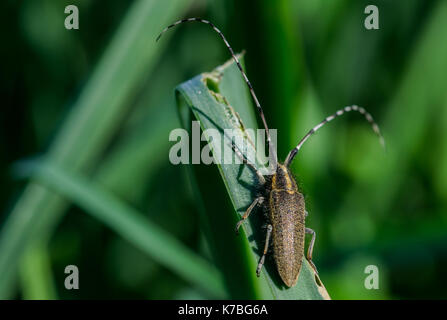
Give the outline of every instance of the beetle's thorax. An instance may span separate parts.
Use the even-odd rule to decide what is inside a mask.
[[[272,178],[272,190],[283,190],[291,192],[298,192],[298,189],[295,180],[290,171],[287,167],[282,164],[278,164],[277,169],[275,173]]]

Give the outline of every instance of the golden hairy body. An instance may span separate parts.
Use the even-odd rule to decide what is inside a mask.
[[[305,221],[305,204],[303,195],[299,192],[295,181],[288,168],[283,165],[279,164],[276,173],[272,176],[271,189],[269,196],[269,219],[272,226],[273,253],[277,268],[281,278],[288,287],[292,287],[296,284],[301,268],[302,260],[304,253]]]

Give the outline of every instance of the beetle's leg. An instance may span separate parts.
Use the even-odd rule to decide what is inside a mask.
[[[232,141],[231,146],[233,150],[243,163],[250,167],[256,174],[260,183],[263,185],[266,183],[264,176],[261,173],[256,167],[247,157],[243,155],[239,149],[240,148],[237,148],[235,144]]]
[[[264,250],[262,255],[257,266],[256,273],[258,277],[260,276],[260,272],[264,263],[266,254],[268,250],[269,244],[270,239],[272,231],[272,226],[270,223],[267,227],[267,232]]]
[[[239,222],[236,224],[236,228],[235,230],[237,234],[239,230],[239,229],[241,225],[248,217],[251,213],[254,208],[257,204],[262,204],[264,200],[264,198],[262,197],[257,197],[247,209],[246,211]]]
[[[318,276],[318,272],[315,265],[312,260],[312,256],[316,235],[315,231],[309,228],[306,228],[305,231],[306,233],[311,234],[312,234],[312,238],[310,244],[309,244],[306,257],[309,263],[315,271]]]

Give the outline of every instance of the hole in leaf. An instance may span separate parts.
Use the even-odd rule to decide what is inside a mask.
[[[216,93],[220,93],[219,87],[219,83],[218,79],[211,77],[205,77],[205,83],[208,89],[213,92]]]

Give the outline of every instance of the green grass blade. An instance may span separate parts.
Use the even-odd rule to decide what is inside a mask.
[[[102,190],[79,175],[65,172],[53,164],[37,161],[28,161],[19,164],[19,172],[32,176],[39,182],[72,201],[94,217],[112,229],[125,239],[152,257],[156,261],[170,269],[184,279],[198,286],[216,298],[225,297],[225,291],[219,274],[214,267],[156,225],[147,220],[143,215],[110,194]]]
[[[50,257],[46,243],[35,243],[28,250],[28,254],[25,255],[20,263],[20,279],[23,299],[30,300],[52,300],[57,299],[57,296],[54,282],[50,262]]]
[[[153,0],[139,0],[132,5],[124,20],[74,106],[63,125],[48,153],[51,160],[67,170],[77,170],[81,171],[90,169],[108,145],[123,119],[123,115],[131,107],[131,97],[155,63],[163,48],[163,43],[155,45],[155,39],[161,28],[176,19],[191,1],[178,0],[170,1],[168,6],[165,2]],[[4,225],[0,234],[0,299],[10,297],[12,293],[18,262],[31,240],[49,237],[66,209],[68,204],[62,197],[31,181],[27,186]]]
[[[225,206],[222,200],[209,199],[214,196],[213,191],[201,189],[209,223],[214,235],[212,241],[217,247],[217,251],[224,255],[221,259],[220,264],[229,287],[237,288],[236,282],[244,281],[251,289],[246,294],[251,292],[253,296],[244,298],[273,299],[322,299],[322,293],[326,291],[317,285],[310,267],[305,260],[297,285],[292,288],[286,288],[280,280],[272,260],[268,260],[259,279],[255,276],[255,271],[260,251],[264,243],[265,232],[261,227],[263,221],[261,214],[253,214],[243,226],[244,231],[237,239],[234,233],[235,222],[239,219],[253,199],[254,187],[257,183],[255,174],[247,167],[234,164],[229,165],[221,164],[217,166],[231,201],[232,209],[218,210]],[[231,60],[210,74],[202,74],[180,85],[177,89],[179,96],[179,108],[185,128],[191,127],[189,110],[193,112],[194,120],[200,120],[201,130],[214,128],[222,133],[224,129],[232,129],[241,118],[246,128],[257,128],[254,112],[246,86],[235,64]],[[243,259],[243,267],[235,273],[230,266],[239,263],[238,259]],[[244,279],[238,278],[238,274],[244,274]],[[239,114],[240,119],[234,114],[233,110]],[[211,180],[207,173],[207,180]],[[219,194],[219,189],[214,191]],[[232,294],[237,294],[233,289]]]

